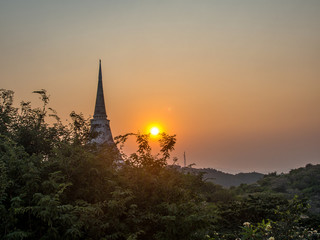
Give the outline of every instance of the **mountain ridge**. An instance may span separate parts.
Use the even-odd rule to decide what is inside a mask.
[[[241,172],[236,174],[226,173],[222,171],[216,169],[210,168],[197,168],[185,167],[175,166],[178,168],[182,171],[186,173],[201,174],[203,174],[203,178],[205,181],[209,181],[227,188],[234,186],[235,187],[239,186],[242,184],[250,184],[255,183],[266,175],[261,173],[255,172],[251,172],[245,173]]]

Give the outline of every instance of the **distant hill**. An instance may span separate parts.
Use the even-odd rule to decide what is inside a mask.
[[[203,179],[207,181],[210,181],[214,183],[222,186],[228,188],[232,186],[238,186],[242,184],[249,184],[256,183],[256,182],[264,177],[264,174],[259,173],[255,172],[245,173],[232,174],[223,172],[215,169],[209,168],[203,168],[201,169],[184,167],[180,169],[185,172],[194,173],[203,173]]]
[[[291,170],[289,173],[285,174],[270,173],[262,178],[255,184],[250,185],[246,186],[241,186],[237,189],[238,193],[248,194],[263,192],[271,192],[280,193],[286,195],[291,198],[296,195],[309,199],[311,206],[311,211],[315,212],[320,213],[320,164],[315,165],[309,164],[304,167],[296,169]]]

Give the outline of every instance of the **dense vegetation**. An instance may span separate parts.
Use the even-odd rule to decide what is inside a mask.
[[[90,133],[88,121],[80,114],[70,113],[72,121],[69,125],[63,125],[55,111],[47,107],[49,99],[44,90],[34,92],[42,98],[43,108],[32,108],[29,102],[22,102],[20,109],[13,107],[13,91],[0,90],[0,239],[81,239],[148,240],[155,239],[159,240],[236,239],[273,239],[319,239],[318,233],[314,232],[319,222],[310,222],[307,200],[271,191],[253,191],[252,187],[245,185],[228,190],[202,179],[202,174],[186,174],[166,164],[176,140],[175,136],[163,134],[160,140],[161,152],[156,156],[152,156],[147,135],[129,134],[117,137],[120,149],[125,140],[132,135],[136,137],[138,150],[129,156],[120,156],[118,150],[107,146],[99,146],[89,143],[96,133]],[[45,121],[50,116],[57,121],[50,125]],[[265,178],[260,181],[269,182]],[[248,189],[252,191],[250,195]]]
[[[248,185],[244,184],[237,188],[233,188],[235,194],[240,195],[253,195],[261,193],[261,192],[266,193],[273,194],[277,193],[280,194],[288,199],[292,198],[297,195],[303,198],[307,199],[310,206],[309,213],[309,221],[314,223],[314,225],[320,225],[320,165],[313,165],[309,164],[305,166],[307,167],[292,170],[286,174],[281,174],[271,173],[266,175],[255,184]]]

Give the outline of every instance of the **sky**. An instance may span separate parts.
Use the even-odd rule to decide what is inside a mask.
[[[34,107],[40,104],[38,97],[31,93],[35,90],[46,89],[50,95],[50,107],[54,108],[63,119],[68,119],[68,114],[73,110],[89,118],[93,115],[98,76],[98,60],[102,59],[103,85],[108,116],[114,136],[131,132],[145,133],[151,124],[158,124],[167,134],[177,134],[177,145],[173,155],[179,158],[178,164],[183,165],[183,154],[185,150],[188,164],[195,163],[198,168],[208,167],[232,173],[257,171],[263,173],[276,172],[286,172],[291,169],[304,166],[308,163],[320,164],[320,1],[316,0],[196,0],[152,0],[148,1],[118,0],[68,0],[64,1],[24,0],[0,0],[0,88],[14,90],[16,106],[23,100],[32,102]]]

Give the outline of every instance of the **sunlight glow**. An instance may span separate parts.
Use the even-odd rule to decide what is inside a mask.
[[[152,127],[150,131],[151,134],[155,136],[159,134],[160,131],[159,128],[155,127]]]

